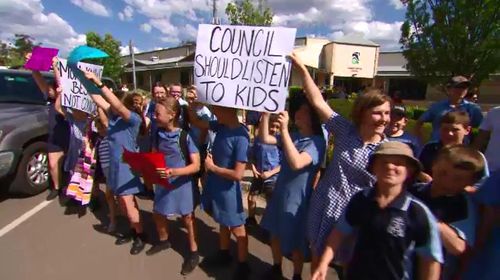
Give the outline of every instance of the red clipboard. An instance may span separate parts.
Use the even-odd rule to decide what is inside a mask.
[[[160,185],[168,189],[172,189],[175,187],[165,178],[161,178],[159,174],[157,173],[157,169],[169,169],[165,162],[164,155],[161,153],[156,152],[146,153],[131,152],[124,148],[123,157],[123,161],[129,165],[133,172],[141,175],[144,179],[146,181],[151,183]]]

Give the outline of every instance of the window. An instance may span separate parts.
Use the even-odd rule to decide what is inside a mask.
[[[7,72],[8,73],[0,73],[0,102],[14,102],[25,103],[46,104],[45,100],[44,95],[39,89],[31,75],[28,73],[21,73],[23,72],[15,73],[16,72],[11,73]]]

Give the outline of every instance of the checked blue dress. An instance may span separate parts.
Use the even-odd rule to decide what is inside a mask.
[[[362,140],[355,125],[335,111],[325,124],[328,132],[334,134],[334,151],[333,158],[327,168],[325,175],[320,181],[316,189],[312,194],[308,216],[308,236],[313,254],[320,256],[324,250],[327,238],[353,195],[367,186],[373,186],[375,179],[366,169],[370,155],[374,152],[379,143],[365,145]]]

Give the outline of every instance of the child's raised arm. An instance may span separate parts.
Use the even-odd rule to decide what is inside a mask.
[[[192,87],[188,90],[187,95],[187,101],[189,105],[187,110],[188,114],[189,123],[193,125],[201,130],[208,130],[209,128],[209,122],[198,117],[195,111],[195,108],[197,104],[197,95],[196,88]]]
[[[298,57],[294,51],[290,56],[290,57],[294,65],[299,72],[303,80],[303,84],[304,92],[307,98],[314,108],[318,113],[322,122],[324,122],[330,118],[333,113],[333,111],[327,103],[323,98],[321,93],[319,89],[310,75],[306,67]]]
[[[436,280],[440,279],[441,264],[433,259],[429,257],[418,256],[418,271],[419,279],[424,280]]]
[[[278,119],[280,126],[281,137],[283,153],[286,158],[289,165],[292,170],[299,170],[309,165],[313,162],[313,158],[309,153],[305,152],[299,152],[295,146],[291,137],[289,133],[288,126],[289,119],[288,112],[284,111],[279,114]]]
[[[99,87],[101,86],[102,96],[94,94],[90,94],[95,103],[100,107],[106,111],[112,108],[126,121],[130,120],[131,111],[127,108],[125,106],[113,93],[108,87],[104,85],[94,73],[90,72],[84,72],[87,79],[91,81]]]
[[[266,112],[262,114],[261,119],[259,126],[259,131],[258,135],[262,143],[267,144],[273,145],[277,144],[277,138],[269,134],[269,124],[270,114]]]

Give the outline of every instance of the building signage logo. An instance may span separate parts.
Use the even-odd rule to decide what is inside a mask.
[[[360,63],[360,52],[354,52],[352,55],[352,64],[356,65]]]

